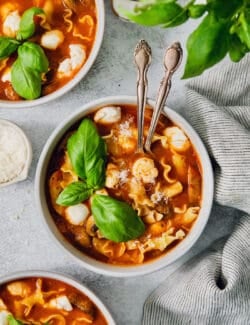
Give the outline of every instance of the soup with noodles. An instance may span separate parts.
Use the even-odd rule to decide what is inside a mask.
[[[88,297],[73,287],[60,281],[46,278],[27,278],[15,281],[0,286],[0,316],[1,324],[16,324],[21,325],[28,324],[39,325],[46,324],[53,325],[60,324],[75,325],[80,324],[85,325],[89,324],[98,325],[107,325],[107,322],[101,312],[92,302]]]
[[[137,126],[136,106],[102,107],[69,130],[58,145],[50,160],[47,178],[47,198],[50,210],[58,229],[71,244],[84,253],[102,262],[120,265],[133,265],[145,263],[161,256],[180,243],[187,236],[199,214],[202,197],[202,185],[201,168],[199,159],[193,146],[186,134],[166,117],[161,115],[153,139],[151,149],[153,154],[136,153],[137,139]],[[100,154],[98,159],[93,160],[93,155],[98,154],[95,148],[100,148],[103,140],[106,147],[105,163],[101,173]],[[151,118],[151,110],[146,108],[144,134],[147,135]],[[90,129],[91,124],[102,141],[95,140],[95,132]],[[93,178],[93,169],[97,175]],[[79,149],[80,156],[76,156]],[[80,172],[85,169],[85,174]]]
[[[0,99],[7,100],[34,99],[51,93],[63,86],[74,77],[87,60],[92,49],[95,39],[97,20],[95,0],[29,0],[23,1],[11,0],[13,1],[0,0]],[[7,44],[9,50],[6,50]],[[33,31],[31,26],[33,23]],[[21,76],[25,75],[25,79]]]

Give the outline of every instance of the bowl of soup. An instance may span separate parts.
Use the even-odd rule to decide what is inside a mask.
[[[186,253],[200,236],[208,220],[213,200],[213,174],[208,154],[198,135],[183,117],[166,106],[159,120],[152,142],[150,153],[137,152],[137,114],[136,97],[120,96],[100,99],[84,106],[65,121],[54,131],[45,146],[39,160],[36,175],[35,190],[38,206],[46,226],[53,239],[58,243],[87,268],[100,273],[115,276],[132,276],[152,272],[172,263]],[[144,138],[146,137],[155,103],[148,99],[144,123]]]
[[[103,0],[33,0],[21,1],[15,0],[11,1],[3,0],[0,5],[0,107],[29,107],[45,103],[64,94],[75,86],[87,73],[93,64],[101,46],[104,30],[104,5]]]
[[[77,324],[108,325],[115,325],[113,318],[105,306],[96,295],[82,284],[65,275],[51,272],[39,271],[25,271],[3,277],[0,278],[0,320],[1,324],[63,324],[72,325]]]

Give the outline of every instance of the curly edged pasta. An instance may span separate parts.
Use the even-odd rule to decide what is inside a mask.
[[[77,226],[73,223],[74,218],[68,218],[68,207],[58,206],[56,199],[60,191],[67,184],[71,184],[77,177],[70,162],[65,140],[69,137],[67,133],[52,157],[53,165],[48,170],[48,199],[50,203],[50,209],[56,224],[67,240],[84,253],[102,262],[120,265],[133,265],[145,263],[165,254],[187,236],[199,214],[202,196],[202,179],[199,159],[191,142],[184,132],[165,117],[161,116],[153,139],[152,154],[136,153],[137,140],[136,111],[134,106],[109,106],[100,108],[88,117],[94,122],[98,132],[107,145],[107,161],[105,167],[105,182],[104,187],[96,192],[116,199],[129,204],[143,222],[146,230],[138,237],[127,241],[115,242],[106,237],[98,227],[92,206],[93,201],[91,196],[75,206],[78,212],[78,205],[85,205],[88,212]],[[146,110],[144,135],[146,136],[148,131],[151,117],[151,110]],[[74,134],[77,125],[69,132]],[[110,218],[110,227],[112,227],[112,222]],[[55,177],[58,172],[60,177]]]

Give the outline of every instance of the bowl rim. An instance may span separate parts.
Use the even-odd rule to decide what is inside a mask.
[[[87,74],[93,65],[96,59],[101,47],[103,39],[105,26],[105,15],[104,0],[95,0],[97,11],[97,27],[94,44],[92,48],[89,56],[87,60],[80,70],[77,73],[74,78],[69,81],[63,86],[50,94],[33,100],[26,100],[14,101],[0,100],[0,108],[18,109],[20,108],[24,109],[28,108],[32,108],[35,106],[42,105],[58,98],[64,95],[79,83]]]
[[[82,283],[74,278],[63,273],[59,272],[48,271],[40,270],[28,270],[26,271],[22,271],[16,272],[0,277],[0,286],[1,286],[10,282],[32,277],[47,278],[61,281],[77,289],[89,298],[96,306],[102,313],[109,325],[116,325],[116,324],[111,314],[105,305],[99,297],[91,290]]]
[[[101,98],[90,102],[82,106],[58,125],[47,141],[43,149],[38,162],[35,179],[35,193],[36,203],[43,222],[49,233],[53,241],[62,247],[84,267],[97,273],[109,276],[120,277],[129,277],[147,274],[158,270],[171,264],[184,255],[194,244],[198,240],[206,225],[212,208],[214,189],[214,180],[212,166],[206,149],[199,136],[193,128],[180,114],[165,106],[164,112],[178,127],[179,123],[188,136],[194,146],[199,157],[202,168],[203,178],[203,195],[202,204],[199,216],[189,233],[183,241],[178,244],[175,248],[166,254],[150,262],[141,265],[129,266],[118,266],[97,261],[81,252],[66,240],[57,228],[49,212],[45,198],[45,177],[49,161],[56,145],[66,131],[71,126],[80,119],[99,108],[108,105],[113,105],[136,104],[136,96],[124,96],[120,95]],[[154,108],[155,101],[148,99],[147,104]]]

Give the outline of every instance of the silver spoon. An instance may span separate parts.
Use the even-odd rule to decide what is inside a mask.
[[[147,91],[148,87],[147,74],[148,69],[151,62],[151,48],[145,40],[141,40],[137,45],[135,49],[134,58],[135,63],[138,69],[137,90],[137,113],[138,135],[137,148],[137,152],[143,152],[143,139],[144,119],[144,115],[146,103]]]
[[[176,71],[180,64],[182,59],[183,53],[181,46],[179,42],[175,42],[168,48],[167,48],[164,59],[165,75],[162,79],[157,98],[156,103],[151,122],[146,141],[145,146],[146,151],[150,153],[152,149],[150,149],[153,136],[156,127],[160,116],[161,111],[162,111],[164,106],[171,87],[171,78],[174,72]]]

